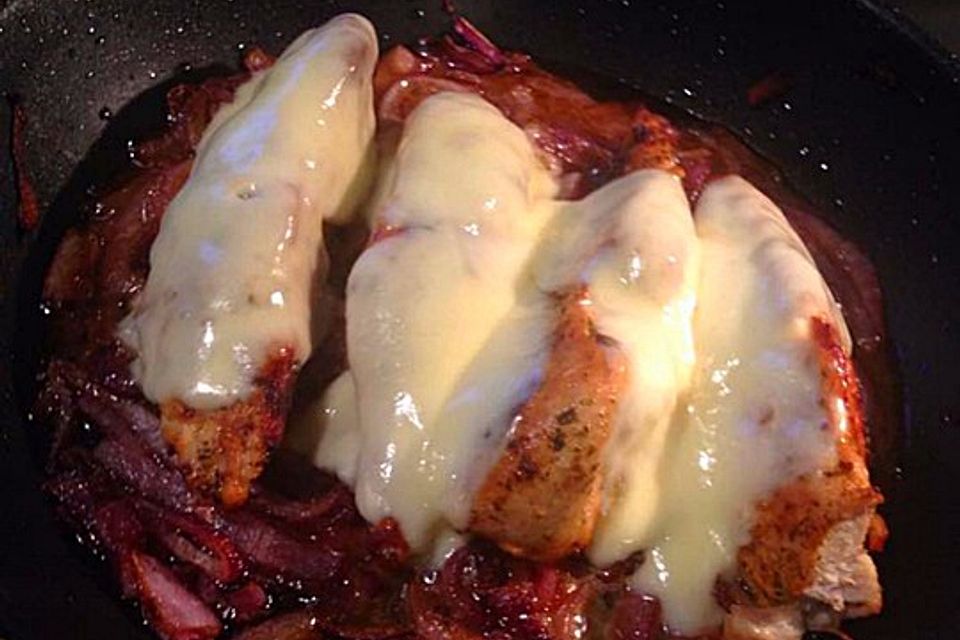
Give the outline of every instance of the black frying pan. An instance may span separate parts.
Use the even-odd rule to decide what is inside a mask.
[[[878,559],[888,601],[882,616],[849,626],[860,640],[960,638],[960,368],[960,219],[960,66],[913,28],[868,0],[833,0],[799,3],[684,0],[657,3],[634,0],[599,2],[458,0],[457,7],[498,43],[531,52],[548,66],[573,75],[605,76],[729,127],[782,168],[790,182],[825,210],[831,222],[873,256],[885,291],[889,328],[904,387],[903,430],[894,434],[896,458],[884,446],[875,469],[889,499],[883,510],[893,532],[887,551]],[[119,602],[97,566],[59,526],[40,490],[39,441],[24,418],[32,394],[37,342],[39,280],[57,240],[74,218],[73,205],[86,188],[113,173],[128,141],[162,124],[162,95],[173,82],[201,77],[238,61],[241,48],[255,42],[276,53],[300,31],[346,9],[360,10],[376,22],[384,47],[446,28],[439,1],[213,1],[192,3],[163,0],[118,1],[0,0],[0,90],[21,96],[30,120],[27,158],[42,204],[50,206],[39,234],[21,234],[14,221],[14,188],[9,153],[10,109],[0,106],[0,292],[3,304],[0,383],[0,628],[13,639],[148,638],[132,608]],[[755,109],[747,106],[746,89],[772,72],[788,79],[786,94]]]

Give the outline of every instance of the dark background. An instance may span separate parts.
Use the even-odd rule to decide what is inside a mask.
[[[899,0],[895,2],[888,2],[889,6],[899,8],[903,14],[911,19],[931,34],[945,46],[955,53],[960,53],[960,0]]]

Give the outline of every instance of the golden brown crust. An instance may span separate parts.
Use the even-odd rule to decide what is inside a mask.
[[[866,448],[859,388],[852,363],[840,345],[835,328],[816,317],[812,322],[812,331],[821,367],[823,396],[831,427],[836,434],[838,462],[834,468],[804,476],[778,490],[758,506],[749,544],[741,548],[738,556],[741,573],[758,606],[770,606],[788,603],[802,597],[815,581],[821,547],[832,529],[843,522],[871,514],[883,498],[870,484],[865,458]],[[858,541],[852,553],[862,553],[862,544]],[[838,400],[846,410],[838,411]]]
[[[634,115],[632,123],[636,143],[630,150],[624,173],[646,169],[658,169],[672,173],[680,177],[684,177],[684,170],[680,163],[677,151],[679,133],[667,119],[644,108],[640,108]]]
[[[278,442],[283,430],[297,367],[291,349],[279,349],[268,361],[254,383],[254,389],[248,398],[215,411],[198,411],[175,399],[161,404],[161,428],[164,437],[174,449],[179,463],[184,467],[191,485],[217,494],[222,502],[228,506],[240,504],[247,499],[251,482],[261,473],[270,449]]]
[[[758,507],[750,543],[740,549],[739,560],[741,571],[759,605],[768,606],[787,603],[800,597],[813,582],[819,549],[831,528],[839,523],[865,514],[880,502],[880,495],[870,486],[863,465],[850,460],[843,460],[832,470],[817,475],[804,477],[778,490]]]
[[[580,295],[570,295],[563,299],[552,352],[541,385],[519,413],[503,455],[487,476],[474,501],[470,529],[492,539],[508,552],[540,560],[557,559],[583,547],[589,542],[599,514],[603,476],[601,468],[603,448],[610,434],[611,423],[625,378],[624,368],[602,344]]]

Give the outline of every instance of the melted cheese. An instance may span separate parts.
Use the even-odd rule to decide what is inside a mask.
[[[586,284],[598,329],[627,355],[630,379],[605,456],[604,508],[588,554],[602,566],[644,549],[647,559],[632,579],[633,588],[659,597],[672,630],[689,635],[717,627],[723,615],[712,594],[716,580],[735,571],[737,549],[747,541],[756,502],[801,474],[833,465],[836,452],[821,399],[820,371],[809,331],[810,317],[821,316],[845,331],[838,308],[805,248],[780,211],[757,190],[736,176],[714,182],[704,192],[693,217],[678,179],[659,170],[642,171],[621,178],[579,202],[552,202],[553,185],[521,132],[481,99],[467,94],[440,94],[425,101],[409,118],[397,152],[383,172],[371,218],[374,227],[394,229],[362,254],[349,280],[347,314],[350,370],[339,377],[308,415],[308,430],[322,430],[312,452],[317,465],[333,470],[354,489],[360,511],[369,521],[395,516],[411,546],[441,561],[467,523],[474,490],[499,454],[512,418],[539,383],[554,319],[549,292]]]
[[[555,187],[523,132],[481,98],[466,94],[442,93],[425,100],[409,117],[396,153],[382,177],[372,215],[374,227],[399,229],[364,251],[350,275],[347,292],[348,353],[351,370],[330,389],[312,415],[326,426],[315,452],[316,464],[332,470],[354,487],[359,511],[371,522],[393,515],[413,549],[425,550],[451,528],[463,529],[468,519],[472,493],[496,457],[515,412],[537,384],[546,355],[553,318],[551,299],[538,290],[527,266],[541,230],[553,212],[549,202]]]
[[[190,178],[167,210],[151,253],[151,269],[146,287],[122,328],[122,335],[139,355],[132,368],[148,398],[159,402],[177,397],[196,409],[224,407],[249,392],[252,380],[272,348],[292,348],[298,360],[306,359],[311,347],[310,309],[312,281],[323,278],[322,230],[324,221],[348,216],[361,190],[374,128],[371,81],[378,50],[374,30],[364,18],[349,13],[299,37],[269,70],[258,74],[238,89],[234,101],[220,110],[204,134]]]
[[[598,330],[617,343],[628,359],[629,384],[621,401],[605,461],[604,509],[588,555],[596,564],[609,564],[641,549],[650,536],[661,495],[658,473],[678,395],[687,388],[694,360],[692,319],[699,271],[699,251],[690,209],[678,177],[659,170],[646,170],[623,177],[570,207],[552,225],[559,240],[544,247],[550,252],[544,260],[553,267],[545,271],[550,278],[570,279],[569,271],[580,270],[579,279],[588,286]],[[544,288],[559,288],[559,282],[546,281]]]
[[[808,321],[816,314],[844,327],[836,305],[805,246],[773,203],[740,177],[729,177],[710,184],[697,204],[695,222],[702,249],[702,267],[694,322],[697,361],[689,394],[674,421],[659,472],[660,493],[655,525],[648,530],[646,560],[632,580],[635,587],[662,599],[666,622],[674,630],[688,635],[720,623],[722,614],[712,594],[716,578],[735,569],[737,549],[748,540],[752,509],[758,500],[801,474],[832,465],[837,451],[830,431],[820,428],[829,419],[821,403],[821,379]]]

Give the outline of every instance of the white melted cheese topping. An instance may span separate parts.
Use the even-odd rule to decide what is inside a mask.
[[[628,359],[629,384],[621,400],[605,459],[604,509],[589,552],[592,561],[605,566],[641,549],[653,525],[661,494],[658,473],[678,395],[687,387],[694,361],[694,350],[692,321],[699,273],[699,249],[688,201],[678,178],[664,171],[646,170],[627,175],[568,207],[552,226],[558,241],[545,245],[552,267],[547,273],[552,278],[571,279],[563,273],[579,268],[579,279],[587,285],[598,330],[615,341]],[[557,289],[559,283],[547,281],[543,286]]]
[[[537,290],[528,265],[543,226],[552,214],[551,201],[555,186],[523,132],[483,99],[470,94],[442,93],[428,98],[409,116],[395,156],[381,178],[372,214],[374,226],[400,230],[368,247],[353,268],[347,288],[347,327],[350,370],[333,385],[313,414],[326,424],[315,454],[317,465],[331,469],[355,489],[358,508],[370,522],[393,515],[413,549],[424,551],[447,529],[466,527],[474,490],[496,457],[515,412],[538,382],[549,346],[553,316],[551,299]]]
[[[819,316],[844,328],[839,310],[811,257],[776,205],[740,177],[730,177],[710,183],[696,207],[695,222],[702,250],[702,266],[694,324],[697,358],[691,385],[682,410],[676,413],[657,473],[658,507],[653,525],[644,532],[645,561],[633,579],[635,588],[661,598],[667,623],[673,630],[690,635],[718,624],[723,614],[712,595],[716,577],[734,570],[738,548],[748,541],[753,509],[758,500],[799,475],[835,464],[836,449],[822,402],[819,364],[810,333],[810,317]]]
[[[804,245],[772,202],[740,177],[711,182],[693,215],[678,179],[653,169],[624,176],[579,202],[553,202],[554,186],[521,131],[480,98],[466,94],[439,94],[424,101],[409,118],[396,154],[383,173],[372,215],[373,227],[397,229],[363,253],[349,278],[347,310],[349,370],[336,380],[307,415],[306,429],[322,431],[311,451],[318,466],[333,470],[356,491],[357,504],[368,521],[395,516],[412,547],[441,561],[455,537],[448,532],[465,529],[475,489],[500,453],[512,419],[540,381],[555,317],[548,292],[586,284],[599,331],[616,342],[629,361],[629,380],[606,452],[604,510],[587,554],[602,566],[644,549],[647,559],[632,579],[633,588],[660,597],[667,622],[676,633],[693,634],[718,626],[723,615],[712,594],[716,579],[735,570],[737,549],[748,540],[755,502],[801,474],[833,465],[836,452],[821,399],[819,364],[810,335],[810,317],[819,316],[838,326],[849,346],[840,312]]]
[[[287,346],[301,362],[311,352],[311,290],[326,266],[322,243],[323,222],[349,215],[362,189],[375,125],[372,104],[372,73],[377,57],[376,34],[367,19],[348,13],[300,36],[269,70],[259,73],[237,90],[234,102],[221,108],[203,135],[191,175],[166,212],[150,255],[151,267],[147,284],[120,333],[139,355],[132,368],[147,398],[158,402],[175,398],[201,410],[223,407],[248,393],[253,379],[271,349]]]

